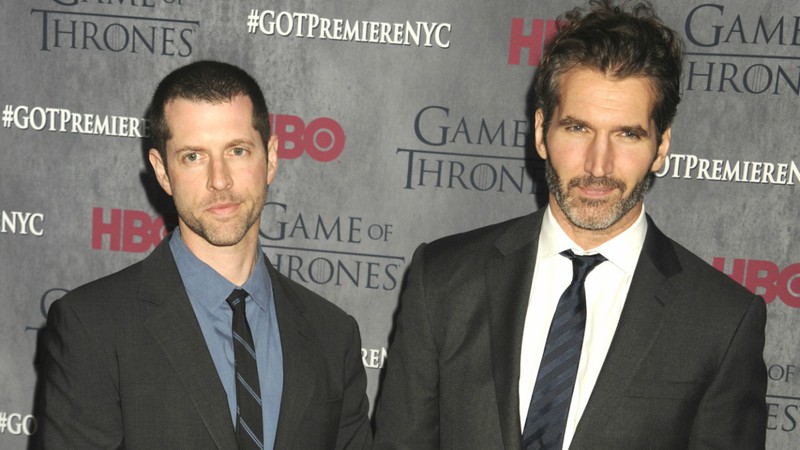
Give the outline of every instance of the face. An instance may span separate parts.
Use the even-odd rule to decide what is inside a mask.
[[[671,131],[666,129],[659,146],[655,122],[650,118],[655,99],[650,80],[643,77],[613,79],[591,69],[575,68],[562,75],[560,81],[560,99],[547,130],[543,129],[543,110],[537,110],[535,116],[537,153],[546,160],[546,173],[550,196],[550,206],[554,216],[565,230],[569,228],[615,235],[627,228],[635,221],[641,210],[644,196],[652,179],[652,174],[661,168],[668,151]]]
[[[231,102],[213,103],[176,98],[165,106],[165,118],[171,136],[167,143],[166,156],[168,160],[166,167],[157,149],[150,149],[149,158],[160,184],[173,199],[177,209],[182,236],[190,248],[207,245],[222,247],[245,245],[257,241],[261,212],[266,198],[267,186],[273,180],[277,166],[277,140],[273,135],[266,149],[260,135],[252,124],[252,103],[247,96],[236,96]]]

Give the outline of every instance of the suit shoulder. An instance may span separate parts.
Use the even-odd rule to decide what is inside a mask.
[[[144,258],[116,272],[80,286],[74,289],[59,300],[67,302],[75,308],[83,307],[95,307],[102,303],[104,310],[118,310],[123,305],[133,303],[130,301],[136,298],[140,290],[155,281],[152,277],[174,279],[179,279],[179,275],[168,244],[169,238],[165,238],[151,253]]]
[[[360,352],[360,333],[358,325],[355,319],[341,308],[330,301],[300,284],[275,271],[271,273],[274,293],[276,288],[282,291],[281,295],[275,297],[278,319],[280,324],[282,313],[287,313],[291,316],[302,317],[302,321],[310,326],[308,337],[322,348],[326,348],[325,357],[335,359],[348,352],[354,351],[357,346]]]
[[[101,303],[107,305],[109,301],[117,301],[129,298],[135,295],[140,284],[142,265],[142,260],[118,271],[87,283],[76,288],[57,301],[68,303],[72,308],[93,307]]]
[[[703,307],[730,309],[734,305],[739,305],[732,309],[746,309],[756,300],[763,303],[760,298],[708,263],[679,243],[667,236],[653,223],[652,219],[648,216],[648,231],[642,253],[649,256],[649,258],[662,274],[666,275],[670,283],[681,296],[691,303]]]
[[[448,260],[463,257],[472,258],[476,255],[481,255],[495,247],[495,243],[510,230],[518,227],[531,228],[531,236],[539,236],[532,229],[537,220],[537,213],[514,218],[501,222],[460,233],[439,238],[425,245],[425,258],[444,258]]]
[[[696,310],[705,310],[718,318],[731,314],[731,319],[736,320],[752,306],[762,309],[766,307],[763,299],[735,281],[727,275],[715,268],[695,254],[676,242],[672,241],[677,257],[682,267],[682,271],[675,281],[685,296],[691,298],[691,302]]]
[[[715,290],[737,295],[752,297],[754,294],[725,274],[677,242],[672,241],[678,257],[685,272],[692,275],[693,278],[697,278],[700,286],[712,286]]]
[[[351,320],[350,315],[337,305],[299,283],[292,280],[276,271],[270,274],[275,276],[274,282],[280,283],[281,287],[289,292],[293,300],[300,302],[303,309],[313,315],[322,315],[328,320],[333,320],[337,322],[345,322]]]
[[[118,338],[125,335],[136,325],[139,309],[135,300],[142,285],[141,281],[142,263],[138,262],[119,271],[75,288],[51,304],[48,310],[45,336],[51,338],[63,334],[73,336],[75,332],[91,336],[96,345],[108,349],[112,348],[118,344]]]

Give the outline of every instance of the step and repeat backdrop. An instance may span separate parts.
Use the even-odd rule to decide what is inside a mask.
[[[203,2],[199,0],[28,0],[2,2],[0,9],[0,106],[2,110],[0,181],[0,449],[24,449],[38,425],[32,407],[37,377],[37,339],[50,304],[73,288],[139,260],[175,225],[174,210],[155,182],[146,159],[148,125],[142,118],[157,81],[175,68],[195,60],[216,59],[240,65],[260,82],[267,98],[274,132],[280,137],[280,167],[264,210],[261,233],[263,250],[280,271],[326,297],[353,315],[360,325],[371,401],[377,392],[399,294],[413,249],[421,242],[528,213],[540,207],[545,197],[542,162],[534,159],[528,136],[530,87],[546,39],[554,29],[554,18],[575,3],[558,0],[480,2],[401,0]],[[746,287],[763,296],[768,305],[766,360],[769,371],[767,448],[794,449],[800,441],[800,165],[797,122],[800,109],[800,7],[795,0],[748,1],[744,0],[655,0],[658,14],[685,38],[687,46],[682,102],[673,129],[671,153],[647,199],[647,211],[665,232]]]

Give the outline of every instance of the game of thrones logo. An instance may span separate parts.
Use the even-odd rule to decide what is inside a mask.
[[[800,95],[800,59],[796,52],[800,45],[800,16],[771,16],[738,14],[722,5],[709,3],[697,6],[688,13],[685,22],[685,36],[689,47],[685,83],[686,90],[725,93],[738,93],[784,95]]]
[[[73,7],[67,10],[31,9],[31,14],[41,20],[41,51],[76,50],[82,51],[139,54],[186,58],[192,55],[194,34],[200,26],[200,22],[175,18],[163,18],[136,15],[136,11],[145,10],[151,11],[158,6],[180,5],[185,0],[53,0],[55,4],[64,7]],[[90,6],[92,11],[85,11]]]
[[[526,159],[525,152],[528,129],[528,121],[519,119],[514,120],[467,117],[451,114],[450,108],[431,104],[420,109],[414,120],[414,134],[421,144],[420,148],[397,148],[396,153],[405,157],[406,167],[403,189],[425,188],[520,194],[539,194],[547,190],[543,183],[544,176],[531,177],[533,173],[544,171],[543,161]],[[515,149],[513,153],[493,151],[498,148]]]
[[[261,231],[262,245],[277,270],[291,279],[305,284],[328,285],[344,287],[390,291],[399,288],[406,257],[368,251],[376,245],[389,242],[393,233],[393,225],[354,215],[332,216],[319,213],[297,212],[284,203],[267,202],[265,208],[267,223],[263,223]]]

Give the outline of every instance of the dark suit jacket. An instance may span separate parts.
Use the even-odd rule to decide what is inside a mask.
[[[613,341],[589,401],[577,427],[570,449],[675,449],[696,448],[745,449],[764,448],[766,428],[766,372],[763,356],[765,317],[764,302],[662,234],[648,217],[648,232]],[[396,320],[395,336],[387,357],[387,370],[376,411],[375,448],[442,449],[517,449],[521,448],[518,389],[521,341],[544,209],[531,215],[423,245],[415,253]]]
[[[235,431],[224,391],[169,248],[166,238],[146,259],[123,270],[72,291],[51,306],[43,342],[44,356],[43,383],[38,410],[39,416],[38,447],[53,449],[127,448],[132,449],[236,449]],[[360,355],[360,337],[356,321],[337,307],[278,273],[267,261],[272,284],[282,346],[284,373],[283,390],[275,449],[366,448],[371,444],[365,374]]]

